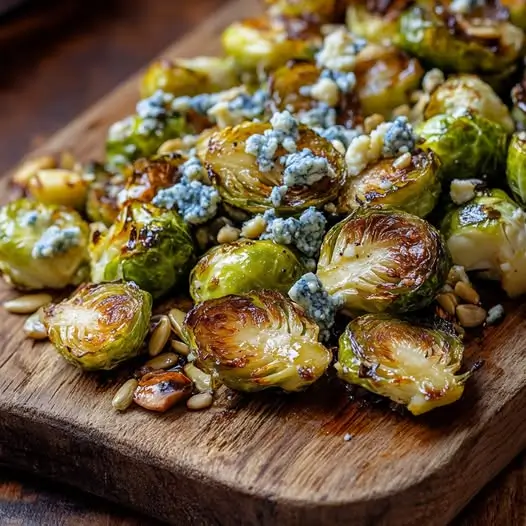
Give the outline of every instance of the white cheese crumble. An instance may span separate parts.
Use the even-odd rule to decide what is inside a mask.
[[[64,228],[60,228],[56,225],[52,225],[44,231],[42,235],[37,241],[33,247],[32,252],[32,257],[37,259],[44,258],[50,258],[60,254],[66,253],[69,249],[80,245],[82,240],[82,234],[80,228],[76,226]]]
[[[353,71],[356,63],[356,55],[368,44],[365,40],[354,36],[347,30],[345,26],[340,26],[339,28],[325,36],[322,47],[316,56],[316,60],[318,67],[339,71]]]
[[[450,196],[454,204],[460,205],[465,203],[469,201],[475,197],[477,187],[483,184],[483,181],[476,179],[467,179],[463,180],[459,179],[455,179],[451,182],[450,189]]]
[[[486,321],[487,324],[490,325],[494,324],[501,319],[504,315],[505,314],[503,306],[501,304],[497,304],[489,309],[487,314]]]
[[[486,0],[453,0],[450,5],[449,9],[452,13],[461,14],[468,14],[478,7],[484,7],[486,4]]]

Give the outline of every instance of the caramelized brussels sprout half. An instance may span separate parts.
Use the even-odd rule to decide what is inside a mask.
[[[265,3],[269,5],[269,14],[274,17],[302,18],[319,23],[323,22],[325,23],[334,21],[336,15],[339,0],[265,0]]]
[[[190,59],[178,59],[174,61],[163,59],[153,62],[146,71],[141,82],[141,97],[149,97],[159,90],[172,94],[177,97],[182,96],[193,96],[202,93],[212,93],[231,88],[239,84],[239,80],[233,60],[227,58],[198,56]]]
[[[425,150],[432,150],[439,158],[442,164],[442,172],[446,180],[475,178],[485,175],[489,177],[498,177],[505,166],[507,147],[507,134],[502,127],[476,114],[468,113],[464,113],[457,115],[437,115],[426,121],[417,128],[417,133],[425,141],[418,146]]]
[[[140,352],[149,329],[150,319],[152,311],[152,299],[150,294],[141,290],[135,283],[119,282],[99,284],[85,284],[80,287],[68,298],[57,304],[51,304],[44,309],[44,323],[50,340],[61,355],[71,364],[88,371],[113,369],[121,363],[137,356]]]
[[[508,149],[507,168],[507,182],[514,196],[523,206],[526,205],[526,132],[520,132],[513,135]]]
[[[442,229],[454,263],[463,266],[468,271],[480,271],[482,277],[499,280],[503,289],[511,297],[516,297],[526,292],[526,214],[503,190],[494,189],[476,197],[467,203],[449,212],[443,220]]]
[[[474,114],[478,114],[492,122],[501,126],[508,133],[512,133],[514,129],[514,124],[508,109],[491,87],[491,86],[475,75],[460,75],[450,77],[433,92],[424,114],[425,120],[440,114],[455,115],[464,111],[469,111]]]
[[[290,288],[306,271],[305,267],[296,254],[285,246],[277,244],[269,240],[241,240],[236,242],[215,246],[202,257],[192,271],[190,278],[190,293],[195,302],[200,302],[233,294],[241,294],[255,290],[267,289],[276,290],[285,294]]]
[[[327,233],[322,244],[317,274],[328,293],[342,297],[346,308],[352,312],[405,312],[419,309],[431,303],[445,282],[450,265],[448,252],[440,233],[430,224],[416,216],[387,207],[373,207],[356,210]]]
[[[243,295],[232,295],[200,303],[189,312],[185,320],[185,331],[188,345],[196,358],[196,365],[232,389],[249,392],[275,387],[288,391],[299,391],[310,385],[323,375],[331,360],[331,352],[318,341],[319,327],[306,316],[302,309],[279,292],[262,290]]]
[[[463,345],[459,338],[443,331],[421,326],[416,326],[406,321],[394,318],[387,314],[367,314],[351,321],[339,341],[338,361],[335,366],[340,377],[348,383],[360,386],[374,393],[388,398],[397,403],[405,405],[413,415],[420,415],[438,407],[450,404],[456,401],[462,396],[465,382],[472,373],[456,374],[461,367],[464,349]]]
[[[453,13],[441,2],[423,2],[427,5],[414,6],[402,14],[399,27],[398,44],[408,52],[422,59],[432,66],[445,70],[463,73],[495,74],[509,71],[521,55],[524,43],[524,34],[520,29],[506,21],[497,18],[469,17]]]
[[[77,285],[89,275],[89,268],[87,247],[89,234],[89,229],[78,213],[70,209],[54,205],[47,205],[25,199],[18,199],[0,209],[0,270],[7,281],[17,288],[35,290],[47,288],[60,289],[70,285]]]
[[[511,95],[513,106],[512,111],[512,115],[515,122],[518,130],[526,130],[526,74],[522,81],[515,86],[512,90]]]
[[[251,136],[261,135],[273,129],[268,123],[247,122],[232,128],[227,128],[213,135],[210,139],[205,159],[211,181],[218,190],[221,197],[228,204],[249,212],[255,213],[274,208],[280,213],[298,213],[312,206],[318,207],[335,199],[337,195],[344,176],[345,164],[343,156],[335,149],[331,143],[306,126],[299,125],[295,151],[299,153],[309,150],[316,156],[327,160],[327,174],[310,185],[297,185],[286,187],[286,192],[282,195],[280,204],[272,203],[271,198],[273,189],[277,187],[284,188],[286,167],[282,163],[283,156],[289,153],[282,145],[278,146],[273,155],[272,166],[268,171],[261,171],[256,156],[247,152],[247,142]]]
[[[158,208],[150,204],[135,202],[131,202],[122,209],[114,223],[106,233],[94,232],[90,248],[92,281],[98,283],[122,279],[135,282],[138,286],[147,291],[157,298],[170,291],[187,272],[192,261],[194,251],[192,239],[187,225],[176,212]]]
[[[238,66],[245,70],[254,71],[260,68],[271,70],[281,66],[293,59],[313,59],[316,46],[317,39],[298,38],[294,35],[289,35],[286,27],[265,17],[261,17],[232,23],[222,34],[222,43],[225,53],[233,58]]]
[[[408,56],[394,46],[386,45],[368,45],[358,54],[355,69],[357,81],[357,92],[361,108],[364,115],[370,115],[377,112],[387,118],[391,115],[392,110],[399,106],[410,102],[411,94],[419,87],[424,71],[417,59]]]
[[[437,204],[441,191],[440,169],[441,165],[437,157],[432,151],[424,152],[420,150],[412,154],[409,165],[402,167],[398,167],[395,159],[382,159],[369,166],[356,177],[347,178],[341,191],[338,202],[338,213],[347,213],[364,205],[390,205],[423,218],[430,213]]]

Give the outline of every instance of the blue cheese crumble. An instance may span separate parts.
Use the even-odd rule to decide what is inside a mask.
[[[416,136],[411,125],[406,116],[398,116],[391,124],[384,135],[383,154],[386,157],[395,157],[402,154],[410,152],[414,149],[416,142]]]
[[[314,273],[308,273],[301,277],[292,287],[288,293],[290,298],[304,309],[308,317],[317,323],[321,330],[320,337],[324,340],[328,339],[330,335],[330,328],[334,325],[336,312],[343,304],[343,298],[336,296],[330,296],[323,286],[321,282]]]
[[[335,125],[322,129],[315,129],[316,133],[317,133],[322,137],[332,142],[337,141],[341,143],[346,150],[354,138],[359,136],[361,133],[359,130],[347,128],[341,125]]]
[[[202,182],[207,180],[208,177],[207,172],[202,163],[200,159],[196,156],[192,156],[184,163],[179,167],[179,172],[181,176],[189,181],[198,181]]]
[[[326,177],[334,178],[334,172],[325,157],[317,156],[310,150],[306,148],[299,152],[284,156],[280,160],[284,167],[283,178],[284,185],[288,187],[295,186],[310,186]]]
[[[343,26],[340,26],[334,31],[325,36],[321,50],[316,54],[316,60],[318,67],[333,70],[350,72],[354,70],[356,62],[356,57],[364,48],[367,44],[366,40],[356,37]]]
[[[336,110],[325,103],[321,103],[317,106],[309,110],[304,110],[298,113],[298,121],[317,131],[317,129],[325,129],[336,125],[337,119],[337,115]]]
[[[46,258],[50,258],[60,254],[66,253],[71,248],[79,246],[82,240],[82,234],[80,228],[76,226],[74,227],[60,228],[56,225],[52,225],[44,231],[42,235],[37,241],[33,247],[32,252],[32,257],[37,259]]]

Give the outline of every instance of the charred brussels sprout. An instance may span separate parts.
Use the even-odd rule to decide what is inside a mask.
[[[278,135],[274,136],[271,124],[248,122],[212,135],[205,159],[211,180],[225,202],[240,209],[255,213],[274,208],[281,213],[297,213],[311,206],[318,207],[336,198],[343,179],[345,163],[343,156],[335,149],[331,143],[306,126],[300,125],[295,136],[287,136],[291,139],[289,151],[280,143]],[[316,171],[311,184],[286,184],[288,173],[293,182],[296,174],[304,175],[308,178],[312,170]],[[276,188],[283,189],[278,202],[272,200]],[[250,148],[254,135],[261,142],[258,148]],[[271,148],[266,148],[267,141]],[[279,141],[274,148],[275,140]]]
[[[411,156],[411,160],[408,166],[399,168],[393,159],[383,159],[369,166],[357,176],[348,178],[344,184],[338,200],[338,211],[343,214],[362,206],[379,204],[390,205],[423,218],[432,211],[437,203],[441,192],[440,162],[433,152],[418,151]]]
[[[440,2],[424,2],[425,5],[416,6],[404,12],[400,19],[398,42],[403,49],[425,61],[429,64],[444,70],[465,73],[496,74],[509,71],[521,55],[524,43],[524,33],[517,27],[503,20],[479,17],[468,17],[455,14]]]
[[[476,197],[464,205],[450,212],[443,220],[442,229],[454,263],[462,266],[469,271],[479,271],[483,277],[500,280],[502,287],[510,297],[516,297],[526,292],[526,214],[503,190],[494,189]]]
[[[299,277],[305,273],[306,269],[295,253],[288,248],[268,240],[253,241],[249,240],[242,240],[234,243],[220,245],[213,248],[204,255],[193,269],[190,278],[190,293],[195,302],[200,302],[233,294],[242,294],[253,290],[268,289],[286,293]]]
[[[445,245],[439,233],[432,225],[417,217],[395,209],[377,207],[356,210],[327,233],[322,244],[317,274],[328,293],[342,297],[346,308],[353,312],[405,312],[419,309],[431,303],[444,283],[450,266],[450,259]]]
[[[149,329],[152,305],[152,296],[133,283],[114,282],[102,284],[84,284],[75,291],[71,297],[57,304],[52,304],[45,308],[44,321],[49,338],[59,352],[69,363],[88,371],[113,369],[121,363],[138,355]]]
[[[271,70],[286,64],[290,59],[310,59],[314,57],[316,39],[312,40],[302,38],[298,38],[294,35],[289,35],[286,27],[276,21],[261,17],[233,23],[223,32],[222,39],[223,48],[227,55],[231,56],[240,68],[250,71],[254,71],[259,68]]]
[[[54,205],[46,205],[25,199],[21,199],[12,202],[0,209],[0,269],[7,281],[16,287],[23,289],[36,290],[45,288],[60,289],[70,285],[77,285],[88,276],[89,272],[87,245],[88,245],[89,229],[78,213],[70,209]]]
[[[338,360],[335,366],[340,377],[348,383],[360,386],[376,394],[387,397],[397,403],[405,405],[413,415],[420,415],[438,407],[450,404],[456,401],[462,396],[465,382],[472,373],[456,374],[461,367],[464,349],[461,341],[455,336],[439,330],[413,325],[408,322],[394,318],[387,314],[368,314],[352,320],[340,338]]]
[[[508,151],[507,166],[507,181],[514,196],[522,205],[526,205],[526,132],[521,132],[513,135]]]
[[[316,23],[325,22],[333,22],[337,12],[337,5],[339,0],[264,0],[269,6],[269,13],[273,16],[277,17],[304,18],[310,21],[315,21]]]
[[[499,175],[505,165],[507,141],[507,134],[502,127],[476,114],[466,113],[458,115],[437,115],[426,121],[417,128],[417,132],[424,142],[419,145],[423,150],[432,150],[439,158],[442,164],[442,172],[445,179],[467,179],[486,175],[491,178]]]
[[[185,328],[188,344],[195,355],[197,366],[210,374],[232,389],[250,392],[275,387],[288,391],[299,391],[316,381],[326,370],[331,360],[331,353],[318,340],[319,327],[307,317],[301,308],[278,292],[262,290],[239,296],[233,295],[206,301],[193,308],[185,318]]]
[[[522,81],[514,87],[511,93],[511,96],[513,104],[512,115],[515,122],[518,130],[526,130],[526,74]]]
[[[143,289],[148,291],[156,298],[161,296],[173,288],[189,269],[193,256],[193,242],[187,225],[176,212],[158,208],[152,205],[133,201],[122,209],[115,223],[104,233],[95,232],[90,247],[92,281],[97,283],[122,279],[135,282]]]
[[[178,59],[174,61],[162,59],[151,64],[146,71],[141,81],[141,93],[143,97],[149,97],[159,90],[172,94],[177,97],[182,96],[193,96],[202,93],[212,93],[231,88],[239,84],[239,79],[232,60],[218,57],[197,57],[189,59]]]
[[[490,86],[478,77],[474,75],[461,75],[450,77],[433,92],[423,115],[428,119],[436,115],[443,114],[457,115],[459,111],[468,111],[474,114],[478,114],[490,121],[501,126],[508,134],[514,130],[514,124],[508,109]]]
[[[424,72],[417,59],[408,56],[393,46],[387,45],[369,45],[358,54],[355,69],[357,81],[357,92],[361,108],[364,115],[379,113],[388,119],[393,109],[403,104],[409,103],[412,92],[417,89],[423,76]]]

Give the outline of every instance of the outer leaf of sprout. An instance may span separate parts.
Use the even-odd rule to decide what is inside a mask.
[[[526,132],[523,132],[514,134],[509,145],[507,163],[507,181],[514,196],[522,205],[526,205]]]

